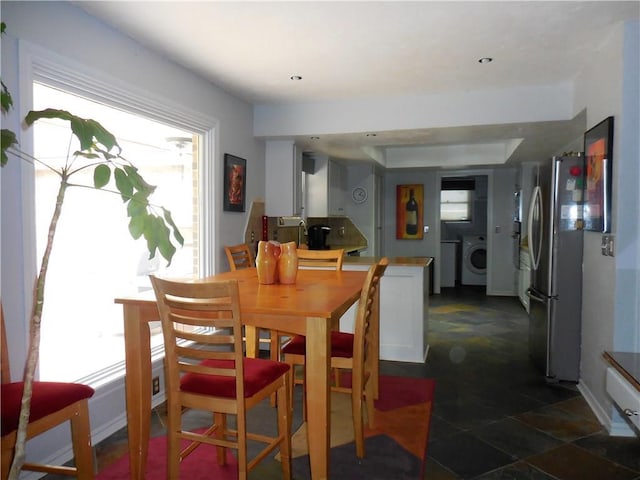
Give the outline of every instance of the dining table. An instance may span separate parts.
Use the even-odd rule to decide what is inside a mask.
[[[343,271],[312,269],[299,269],[294,284],[259,284],[256,268],[248,268],[191,280],[196,282],[234,279],[238,281],[241,317],[245,328],[247,356],[258,355],[258,329],[306,335],[306,387],[307,411],[314,413],[307,416],[307,427],[311,478],[316,480],[329,478],[331,389],[330,360],[330,345],[331,331],[338,328],[341,316],[359,300],[367,271]],[[125,379],[130,467],[130,479],[135,480],[144,479],[150,438],[152,371],[150,332],[150,322],[158,321],[159,316],[153,291],[149,291],[131,296],[117,297],[114,302],[123,306],[126,375]],[[373,314],[379,315],[377,307]]]

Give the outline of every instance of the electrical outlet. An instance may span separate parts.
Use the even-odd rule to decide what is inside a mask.
[[[153,377],[152,384],[152,394],[155,395],[159,393],[160,391],[160,384],[159,377],[157,376],[155,377]]]
[[[614,239],[614,237],[613,235],[609,235],[608,242],[608,255],[613,257],[614,255],[615,257]]]
[[[614,235],[603,235],[601,241],[601,252],[603,256],[615,256]]]

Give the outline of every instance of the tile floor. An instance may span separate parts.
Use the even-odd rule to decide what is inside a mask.
[[[527,350],[527,315],[516,297],[486,297],[483,286],[443,289],[442,295],[430,296],[429,334],[430,352],[426,363],[422,365],[383,362],[382,373],[432,377],[437,379],[431,434],[428,450],[427,478],[435,480],[464,479],[606,480],[621,479],[640,479],[640,438],[610,438],[573,384],[548,386],[541,375],[530,363]]]
[[[435,378],[437,382],[428,455],[426,478],[432,480],[470,479],[595,480],[640,479],[640,438],[609,438],[574,385],[546,385],[542,376],[530,363],[527,352],[527,315],[516,297],[486,297],[483,287],[443,288],[442,295],[431,295],[428,322],[430,350],[425,365],[382,361],[381,372],[387,374]],[[96,446],[97,468],[101,469],[126,452],[126,428]],[[163,434],[163,409],[155,409],[152,435]]]

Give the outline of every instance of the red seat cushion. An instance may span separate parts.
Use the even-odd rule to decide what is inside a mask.
[[[353,358],[353,351],[354,335],[350,333],[334,331],[331,334],[331,357]],[[306,337],[301,335],[296,335],[281,348],[283,354],[305,355],[306,349]]]
[[[243,364],[244,368],[244,382],[245,398],[252,396],[287,372],[290,368],[286,363],[263,359],[251,358],[244,358]],[[235,377],[188,373],[181,378],[181,391],[212,396],[231,398],[236,397],[236,386]],[[204,360],[201,365],[218,368],[233,368],[234,360]]]
[[[87,385],[72,383],[46,382],[34,382],[32,393],[30,413],[30,422],[33,422],[83,399],[87,399],[93,396],[95,390]],[[3,436],[17,430],[18,426],[24,382],[15,382],[1,385],[1,393],[0,397],[1,407],[1,435]]]

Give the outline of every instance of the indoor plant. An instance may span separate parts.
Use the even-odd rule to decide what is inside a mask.
[[[39,353],[41,320],[47,271],[56,231],[67,189],[73,186],[87,187],[115,193],[121,196],[129,218],[129,230],[134,240],[144,236],[151,259],[158,253],[170,263],[176,250],[174,243],[182,245],[184,240],[173,220],[169,210],[151,204],[149,199],[156,188],[146,182],[135,167],[121,155],[121,149],[114,136],[97,121],[78,117],[64,110],[48,109],[40,111],[30,111],[24,119],[25,129],[40,119],[53,118],[69,122],[71,133],[81,145],[77,151],[68,153],[65,165],[57,170],[20,149],[14,132],[7,129],[1,130],[1,166],[6,165],[10,156],[29,162],[37,162],[46,166],[61,178],[54,211],[49,226],[47,240],[39,271],[34,284],[29,343],[24,379],[24,390],[14,458],[9,475],[9,479],[17,479],[25,458],[26,427],[28,423],[32,386]],[[74,174],[87,169],[93,169],[93,185],[74,184],[71,180]],[[1,90],[1,106],[3,115],[12,107],[12,97],[2,81]],[[5,24],[1,23],[1,33],[5,32]]]

